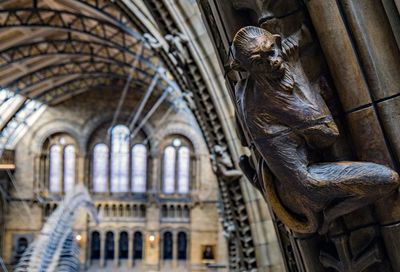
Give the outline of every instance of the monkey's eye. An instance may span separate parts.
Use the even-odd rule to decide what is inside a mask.
[[[266,52],[266,55],[268,56],[272,56],[276,53],[275,52],[274,50],[270,50]]]

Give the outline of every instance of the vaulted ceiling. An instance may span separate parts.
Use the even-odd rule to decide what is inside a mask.
[[[123,98],[124,91],[139,92],[142,98],[131,108],[134,112],[147,97],[153,97],[147,101],[170,103],[178,98],[185,101],[195,117],[211,154],[217,144],[227,157],[238,161],[241,147],[234,127],[235,118],[231,98],[224,84],[224,76],[215,50],[201,18],[200,10],[195,1],[190,0],[0,0],[0,157],[4,149],[13,149],[18,141],[47,108],[69,101],[72,97],[79,98],[81,94],[106,88],[120,90],[116,94]],[[247,268],[254,268],[256,263],[249,218],[244,206],[253,189],[238,183],[227,185],[219,178],[219,184],[224,205],[224,222],[235,221],[242,229],[230,250],[232,256],[236,256],[236,246],[240,248]],[[240,207],[241,213],[234,213],[234,207]],[[242,187],[246,189],[247,195],[242,192]],[[145,112],[140,118],[146,120]],[[258,210],[254,208],[253,213],[258,214]],[[235,257],[234,262],[240,261]]]
[[[0,2],[0,116],[1,144],[6,148],[16,136],[16,131],[40,113],[46,105],[53,105],[61,103],[74,96],[101,87],[109,87],[149,93],[154,96],[161,96],[163,92],[180,91],[172,75],[174,71],[165,67],[165,63],[171,63],[170,56],[160,53],[160,43],[149,32],[143,21],[129,13],[124,3],[104,0],[33,0],[8,0]]]

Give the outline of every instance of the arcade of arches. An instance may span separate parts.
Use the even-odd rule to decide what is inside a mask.
[[[400,204],[396,171],[400,172],[399,110],[400,80],[400,0],[43,0],[0,0],[0,271],[148,271],[341,272],[400,271]]]
[[[60,222],[63,216],[57,213],[65,197],[81,184],[88,190],[99,220],[98,224],[82,210],[78,211],[72,226],[72,236],[63,240],[64,251],[76,243],[79,250],[79,270],[84,271],[161,271],[252,270],[257,267],[279,271],[282,264],[278,243],[270,216],[261,196],[242,176],[237,165],[239,156],[243,151],[235,130],[234,111],[217,58],[217,54],[202,18],[200,7],[196,1],[90,0],[0,0],[0,268],[12,272],[41,235],[41,230],[49,220]],[[229,183],[216,173],[220,167],[221,156],[236,178]],[[62,263],[65,255],[56,262]]]

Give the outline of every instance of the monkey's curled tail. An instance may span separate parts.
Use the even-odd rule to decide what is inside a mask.
[[[263,180],[264,189],[267,197],[272,209],[278,218],[285,225],[290,229],[295,232],[304,234],[308,234],[317,232],[319,225],[318,219],[315,214],[315,213],[310,210],[305,211],[304,215],[307,219],[304,221],[299,219],[288,211],[282,204],[278,196],[274,185],[269,174],[269,170],[264,160],[260,163],[261,177]]]

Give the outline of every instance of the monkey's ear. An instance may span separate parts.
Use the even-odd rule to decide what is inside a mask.
[[[232,59],[234,60],[230,63],[230,68],[233,70],[240,71],[238,72],[243,72],[245,71],[241,66],[240,62],[236,59]]]
[[[273,35],[275,38],[275,42],[278,47],[281,48],[281,44],[282,40],[281,36],[277,34],[273,34]]]

